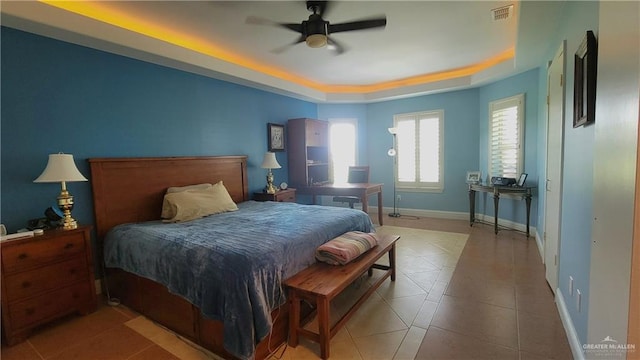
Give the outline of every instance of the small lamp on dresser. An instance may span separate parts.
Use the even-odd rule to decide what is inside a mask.
[[[77,168],[73,159],[73,155],[60,153],[58,154],[50,154],[47,165],[41,175],[33,181],[36,183],[42,183],[61,182],[61,192],[57,198],[57,202],[58,206],[63,213],[62,226],[63,230],[72,230],[78,227],[76,220],[72,218],[71,213],[74,204],[73,197],[68,191],[66,187],[66,182],[88,181],[80,172]]]
[[[266,177],[267,181],[267,185],[265,188],[265,192],[269,194],[274,194],[277,192],[277,188],[273,184],[274,178],[271,169],[278,169],[282,166],[278,163],[274,151],[265,153],[261,168],[268,169]]]

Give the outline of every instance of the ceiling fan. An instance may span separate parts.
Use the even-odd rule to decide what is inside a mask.
[[[269,25],[273,25],[285,28],[299,33],[301,35],[295,42],[271,51],[275,53],[279,53],[291,46],[305,41],[310,48],[318,48],[326,46],[337,54],[342,54],[346,48],[330,36],[332,34],[340,32],[386,27],[386,16],[337,24],[332,24],[328,21],[324,20],[322,16],[326,13],[330,5],[330,1],[306,1],[306,8],[313,13],[305,20],[300,23],[280,23],[258,17],[252,16],[247,17],[246,23],[250,24]]]

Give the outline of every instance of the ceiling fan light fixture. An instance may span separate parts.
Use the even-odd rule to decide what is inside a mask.
[[[305,41],[308,46],[312,48],[318,48],[323,47],[327,45],[327,36],[323,34],[314,34],[307,36]]]

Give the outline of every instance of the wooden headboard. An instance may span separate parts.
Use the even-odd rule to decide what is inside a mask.
[[[160,219],[161,209],[164,195],[168,187],[205,183],[215,183],[222,180],[232,198],[236,203],[249,200],[247,176],[247,156],[218,156],[214,157],[167,157],[145,158],[89,158],[97,234],[99,239],[103,239],[108,230],[114,226],[123,223],[147,221]]]

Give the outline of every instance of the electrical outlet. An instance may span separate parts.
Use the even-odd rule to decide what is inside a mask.
[[[581,293],[579,289],[576,289],[577,296],[576,299],[576,303],[577,311],[580,312],[581,312]]]
[[[573,296],[574,284],[574,280],[572,276],[569,276],[569,295]]]

